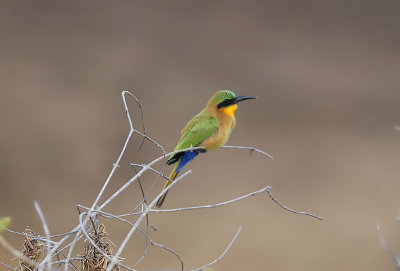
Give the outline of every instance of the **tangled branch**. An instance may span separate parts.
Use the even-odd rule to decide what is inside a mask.
[[[151,236],[151,231],[158,229],[150,223],[150,215],[156,215],[156,213],[165,213],[222,207],[265,192],[272,201],[285,210],[293,213],[310,216],[322,220],[319,216],[307,212],[294,210],[285,206],[272,195],[270,186],[266,186],[258,190],[220,203],[171,209],[152,209],[161,196],[192,172],[187,171],[175,180],[171,180],[163,173],[165,166],[158,171],[155,166],[164,161],[169,156],[182,151],[192,151],[201,148],[193,147],[167,153],[162,145],[147,135],[143,113],[143,106],[135,96],[128,91],[122,91],[122,98],[129,125],[129,132],[120,152],[109,174],[91,206],[77,205],[79,213],[78,219],[80,223],[68,232],[55,235],[51,235],[46,221],[39,204],[35,202],[35,207],[43,226],[45,237],[37,236],[30,232],[20,233],[10,230],[9,232],[25,236],[27,244],[40,244],[36,251],[41,253],[46,252],[42,260],[36,255],[17,256],[22,260],[18,271],[39,270],[55,270],[61,267],[66,271],[72,270],[79,271],[76,263],[80,263],[82,271],[116,271],[121,269],[135,271],[136,266],[145,258],[149,249],[149,244],[162,249],[175,256],[179,261],[181,270],[184,271],[184,263],[182,257],[177,253],[163,244],[154,242]],[[135,171],[132,177],[107,198],[101,201],[115,173],[120,166],[120,162],[126,151],[133,134],[138,135],[141,139],[139,150],[146,140],[160,150],[161,155],[146,164],[130,163]],[[132,212],[118,215],[106,212],[103,209],[108,206],[136,181],[138,182],[142,195]],[[128,243],[135,232],[142,234],[145,238],[145,245],[142,255],[133,266],[124,265],[121,256]],[[106,218],[129,225],[129,230],[121,243],[114,253],[111,247],[113,242],[107,237],[104,222],[100,222],[99,218]],[[140,110],[141,131],[134,128],[127,101],[128,97],[132,98]],[[230,249],[240,233],[241,226],[221,255],[214,260],[194,270],[202,270],[220,261]],[[224,146],[223,149],[230,149],[247,150],[251,153],[258,153],[269,159],[274,159],[271,155],[257,148],[240,146]],[[151,193],[158,183],[160,179],[169,180],[173,182],[165,190],[160,192],[155,197],[150,198]],[[143,187],[141,178],[146,171],[155,174],[155,180],[146,192]],[[78,253],[76,247],[79,242],[83,243],[84,253]],[[12,270],[18,270],[4,263],[0,263]],[[33,263],[28,269],[22,267]]]

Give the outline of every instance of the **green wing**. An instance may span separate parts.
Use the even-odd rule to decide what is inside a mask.
[[[189,121],[185,127],[182,131],[182,135],[180,140],[174,150],[186,149],[192,146],[196,147],[200,145],[204,140],[212,136],[216,133],[220,123],[218,119],[214,117],[207,115],[201,113]],[[172,164],[179,160],[183,153],[178,153],[171,156],[166,164]]]

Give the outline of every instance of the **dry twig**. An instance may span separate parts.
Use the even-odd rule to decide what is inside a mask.
[[[261,193],[266,192],[272,200],[284,209],[291,212],[310,216],[319,219],[323,218],[306,212],[300,212],[287,207],[278,201],[270,192],[271,187],[267,186],[261,189],[233,199],[216,204],[170,209],[152,209],[159,198],[192,171],[188,170],[163,191],[159,192],[156,197],[149,199],[150,194],[160,179],[170,179],[162,173],[166,166],[164,164],[161,170],[155,170],[155,165],[164,161],[170,155],[183,151],[194,151],[200,147],[192,147],[182,150],[166,153],[162,145],[148,136],[144,125],[143,106],[135,96],[127,91],[122,91],[122,98],[130,129],[121,151],[109,174],[90,208],[78,205],[78,209],[83,208],[85,212],[79,214],[79,224],[68,232],[51,236],[43,215],[38,204],[34,203],[42,223],[46,238],[36,236],[31,230],[24,233],[25,239],[22,255],[16,257],[21,259],[18,271],[32,271],[36,268],[49,270],[55,266],[57,269],[64,264],[64,271],[75,270],[79,269],[71,262],[80,260],[83,271],[115,271],[123,269],[135,271],[134,267],[140,263],[148,253],[149,243],[155,247],[159,247],[174,255],[180,261],[181,269],[183,271],[183,259],[176,252],[164,245],[154,242],[150,235],[151,229],[157,229],[150,222],[150,213],[160,213],[221,207]],[[162,154],[157,158],[146,164],[131,163],[135,171],[132,177],[128,180],[115,192],[101,202],[102,198],[126,151],[133,134],[141,136],[140,148],[146,139],[160,150]],[[103,209],[128,188],[134,181],[138,181],[142,194],[142,199],[131,206],[136,206],[131,213],[119,215],[104,212]],[[98,226],[97,216],[108,218],[128,224],[130,229],[114,255],[112,251],[111,242],[108,238],[103,224]],[[135,232],[142,234],[145,238],[145,247],[142,255],[132,267],[127,266],[122,264],[121,254]],[[134,99],[140,110],[142,126],[142,131],[136,130],[133,125],[127,102],[128,96]],[[242,227],[240,227],[231,241],[222,254],[213,261],[195,270],[202,270],[220,261],[226,254],[236,239]],[[141,178],[146,171],[155,173],[156,177],[149,190],[145,191]],[[250,150],[250,153],[257,152],[268,158],[273,159],[271,155],[254,147],[234,146],[223,146],[224,149]],[[73,257],[77,244],[85,237],[83,256]],[[45,250],[44,242],[47,243],[46,255],[39,265],[40,256]],[[134,222],[128,221],[126,217],[134,218]],[[142,230],[140,226],[145,224],[146,229]],[[9,232],[17,233],[10,230]]]
[[[377,225],[377,229],[379,241],[381,245],[389,254],[392,258],[395,263],[396,268],[399,269],[400,269],[400,257],[398,256],[387,246],[385,241],[381,230],[381,226],[379,225]]]

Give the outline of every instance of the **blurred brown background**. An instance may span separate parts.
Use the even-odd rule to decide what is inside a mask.
[[[400,123],[400,1],[387,1],[27,1],[1,1],[0,16],[0,90],[0,167],[1,173],[0,216],[9,215],[13,218],[12,228],[21,231],[28,225],[39,233],[44,234],[32,202],[38,201],[47,218],[51,233],[66,232],[77,224],[76,204],[90,205],[99,191],[120,151],[128,131],[120,94],[123,89],[130,89],[143,102],[148,133],[171,151],[179,139],[179,131],[189,119],[203,108],[215,89],[231,89],[240,95],[256,95],[260,99],[241,103],[237,112],[237,126],[228,144],[254,146],[273,154],[275,161],[235,150],[221,150],[202,155],[187,167],[194,172],[170,192],[165,208],[220,202],[258,189],[269,184],[278,198],[290,207],[317,213],[326,219],[320,221],[286,212],[262,195],[222,208],[151,216],[151,222],[161,229],[152,233],[153,238],[178,252],[184,259],[186,268],[194,268],[210,262],[222,252],[240,225],[244,228],[230,251],[212,270],[395,270],[391,258],[379,245],[375,225],[381,222],[388,244],[400,254],[399,230],[396,220],[400,190],[400,133],[392,127]],[[138,153],[136,136],[106,194],[120,187],[133,173],[129,162],[149,162],[160,153],[148,141]],[[139,269],[165,268],[179,269],[177,259],[160,249],[153,248]],[[136,183],[106,210],[119,214],[131,210],[140,196]],[[130,264],[139,256],[144,244],[140,235],[133,238],[124,256]],[[122,225],[109,225],[110,239],[118,245],[127,228]],[[15,264],[10,255],[0,248],[0,260]],[[139,110],[130,102],[137,125]],[[15,246],[20,246],[18,238],[6,233]],[[143,180],[147,188],[154,177],[150,174]]]

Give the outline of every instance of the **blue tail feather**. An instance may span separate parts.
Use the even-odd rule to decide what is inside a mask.
[[[179,166],[177,170],[177,173],[188,163],[194,159],[199,153],[198,149],[193,151],[189,151],[185,152],[181,159]]]

